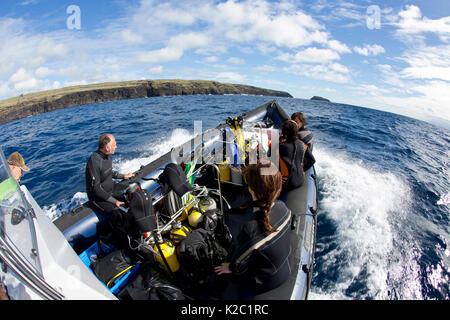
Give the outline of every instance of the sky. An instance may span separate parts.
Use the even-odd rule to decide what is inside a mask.
[[[251,85],[288,92],[296,98],[308,99],[315,95],[325,97],[334,102],[362,106],[409,116],[450,129],[450,0],[373,1],[329,0],[236,1],[188,0],[179,1],[125,0],[16,0],[0,0],[0,100],[27,93],[75,85],[114,81],[149,79],[199,79]]]

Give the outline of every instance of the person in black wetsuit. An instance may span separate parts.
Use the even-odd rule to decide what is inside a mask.
[[[253,299],[255,295],[271,290],[279,286],[287,280],[291,271],[292,260],[290,240],[290,228],[291,212],[283,202],[276,200],[282,189],[281,173],[272,162],[265,160],[249,165],[243,170],[243,176],[248,185],[248,189],[252,197],[254,206],[252,214],[253,218],[244,223],[237,237],[237,243],[231,256],[230,263],[225,263],[214,268],[217,275],[229,274],[231,281],[223,296],[224,299]]]
[[[283,179],[283,190],[288,191],[301,186],[304,182],[303,162],[305,153],[305,145],[298,137],[298,128],[296,122],[292,120],[288,120],[283,123],[281,130],[282,134],[280,138],[279,152],[280,160],[280,169]]]
[[[311,131],[305,127],[306,123],[306,118],[303,113],[299,112],[292,113],[291,120],[294,120],[297,124],[299,129],[298,134],[300,140],[301,140],[307,145],[311,152],[312,152],[313,148],[313,136]]]
[[[86,189],[89,200],[95,208],[100,210],[98,215],[101,225],[107,222],[118,208],[124,205],[123,193],[126,187],[113,182],[113,179],[129,179],[135,175],[131,172],[124,175],[117,172],[112,169],[112,160],[111,156],[115,151],[117,147],[116,141],[113,135],[109,134],[102,134],[99,139],[98,146],[98,150],[92,153],[87,163],[85,172],[86,178]]]

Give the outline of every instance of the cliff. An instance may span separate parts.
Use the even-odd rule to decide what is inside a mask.
[[[82,105],[117,100],[160,96],[181,95],[210,94],[220,95],[225,94],[242,94],[287,97],[292,97],[289,93],[285,92],[245,85],[224,83],[214,81],[198,80],[139,80],[135,81],[113,82],[67,87],[59,89],[31,93],[0,101],[0,124],[2,124],[32,115],[64,108]]]

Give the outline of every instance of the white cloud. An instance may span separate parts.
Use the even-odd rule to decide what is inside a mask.
[[[52,74],[52,71],[48,69],[50,68],[44,67],[38,67],[40,68],[36,69],[35,74],[38,78],[43,78],[48,76]]]
[[[81,74],[82,74],[82,70],[80,70],[80,68],[76,66],[72,66],[66,67],[59,69],[52,69],[45,66],[40,66],[42,67],[38,67],[34,72],[34,75],[39,78],[54,77],[59,76],[57,77],[62,77],[77,76]],[[112,64],[107,67],[112,71],[118,71],[121,67],[116,64]]]
[[[45,58],[45,59],[52,58],[64,57],[68,54],[69,50],[66,44],[56,41],[54,39],[47,37],[43,37],[45,38],[40,39],[37,45],[36,52],[36,54]]]
[[[155,67],[150,67],[147,71],[148,74],[153,75],[162,74],[164,68],[162,67],[164,66],[153,66]]]
[[[340,58],[339,54],[332,50],[328,49],[320,49],[313,47],[297,52],[295,55],[285,53],[279,56],[278,59],[287,62],[293,63],[297,62],[320,63],[325,63],[334,60],[339,60]]]
[[[218,61],[220,59],[216,56],[209,56],[205,58],[205,61],[209,63],[213,63]]]
[[[384,64],[381,64],[377,65],[378,70],[382,73],[383,77],[382,79],[383,83],[388,84],[395,87],[405,89],[403,92],[407,92],[406,86],[404,82],[404,80],[402,80],[399,72],[394,71],[391,65]]]
[[[181,58],[185,51],[193,48],[205,46],[209,43],[208,37],[200,33],[193,33],[181,34],[170,38],[167,46],[161,49],[155,50],[150,51],[145,53],[141,53],[138,57],[140,61],[144,62],[155,63],[171,61],[179,60]]]
[[[39,91],[58,88],[60,85],[59,81],[42,80],[35,78],[34,75],[23,68],[19,68],[8,80],[7,82],[3,82],[0,89],[0,94],[7,95],[17,95],[21,93],[26,93],[35,91]]]
[[[401,35],[416,34],[426,33],[430,32],[439,35],[443,41],[448,42],[450,39],[450,16],[447,16],[440,19],[430,19],[426,17],[423,17],[420,8],[414,5],[407,5],[405,10],[400,11],[398,15],[399,17],[399,21],[393,24],[398,27],[397,34]]]
[[[241,82],[245,81],[245,76],[242,75],[238,73],[232,72],[219,72],[215,77],[215,79],[219,81],[232,82]]]
[[[259,66],[254,68],[254,70],[258,71],[267,72],[276,72],[280,71],[280,68],[274,67],[275,66],[266,65],[262,65],[264,66]]]
[[[341,64],[337,63],[332,63],[328,65],[329,69],[336,72],[346,74],[350,73],[350,70],[345,66]]]
[[[396,38],[406,42],[408,49],[394,59],[404,63],[395,65],[381,64],[376,66],[382,76],[379,80],[379,85],[368,84],[360,86],[357,92],[362,95],[362,102],[379,109],[402,114],[424,120],[430,120],[442,119],[450,122],[450,113],[449,109],[450,101],[450,46],[448,42],[450,35],[450,17],[432,20],[422,16],[421,10],[417,6],[411,5],[401,10],[396,19],[391,18],[391,25],[397,28],[395,32]],[[445,43],[440,45],[429,45],[429,35],[435,35],[439,38],[433,38],[435,43],[437,39]],[[369,48],[353,48],[360,54],[370,54]]]
[[[150,19],[154,25],[168,24],[172,21],[183,21],[180,17],[176,19],[164,19],[155,12],[170,12],[179,12],[182,17],[187,17],[188,24],[194,24],[199,23],[204,25],[203,31],[207,34],[213,34],[220,40],[226,39],[241,43],[260,41],[282,47],[293,48],[310,44],[314,42],[324,43],[330,35],[324,31],[325,27],[311,17],[295,7],[292,3],[287,2],[253,1],[249,0],[239,2],[230,0],[215,4],[211,2],[199,2],[192,5],[192,2],[168,3],[151,7],[148,1],[144,11],[141,5],[135,16],[141,23],[147,24]]]
[[[227,58],[227,62],[234,64],[245,64],[245,60],[241,58],[236,57],[232,57],[228,59]]]
[[[408,79],[437,79],[450,81],[450,45],[440,45],[442,46],[426,47],[408,50],[400,59],[409,64],[410,65],[401,71],[401,76]]]
[[[142,53],[138,55],[138,59],[143,62],[154,63],[159,63],[163,62],[179,60],[183,54],[185,52],[181,49],[176,47],[165,47],[165,48],[154,50],[144,53]]]
[[[338,17],[342,19],[348,19],[358,21],[359,25],[365,23],[365,12],[354,8],[350,8],[340,7],[341,8],[336,8],[332,10],[333,12],[333,16]]]
[[[348,83],[351,79],[349,74],[350,70],[346,67],[337,63],[332,63],[330,64],[313,65],[309,64],[294,64],[288,67],[284,68],[284,71],[287,72],[320,80],[324,80],[336,83]]]
[[[19,4],[22,6],[33,5],[37,4],[40,1],[38,0],[27,0],[23,1]]]
[[[355,52],[361,55],[368,56],[373,55],[371,56],[375,56],[381,53],[385,53],[385,49],[381,46],[376,44],[372,45],[366,45],[363,47],[361,47],[355,46],[353,49]]]
[[[40,81],[34,78],[30,78],[25,80],[16,82],[14,85],[14,89],[19,92],[28,92],[38,90],[40,87]]]
[[[324,1],[320,0],[318,1],[313,1],[309,7],[314,11],[321,14],[317,17],[323,21],[335,23],[338,22],[340,27],[360,27],[365,26],[366,22],[366,11],[368,4],[357,4],[349,2],[343,1]]]
[[[380,88],[372,85],[360,86],[359,91],[361,102],[365,105],[379,109],[404,115],[419,119],[428,120],[442,119],[450,123],[450,113],[447,106],[450,105],[450,83],[442,81],[427,81],[422,84],[411,87],[412,93],[408,95],[399,96],[387,88]]]
[[[19,68],[10,78],[9,81],[15,83],[22,82],[28,80],[33,77],[23,68]]]
[[[122,38],[126,43],[135,44],[139,44],[143,43],[143,39],[140,35],[135,33],[128,29],[122,30],[120,34]]]
[[[171,3],[162,3],[152,10],[152,17],[158,17],[158,20],[162,21],[166,24],[172,24],[184,26],[188,26],[193,24],[196,20],[195,14],[185,10],[185,7],[173,7]]]
[[[344,44],[337,40],[331,40],[327,42],[328,47],[331,49],[336,51],[340,53],[351,53],[351,49],[345,44]]]

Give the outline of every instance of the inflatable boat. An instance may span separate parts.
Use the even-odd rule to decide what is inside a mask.
[[[146,197],[150,204],[143,216],[137,218],[130,200],[120,211],[115,220],[121,231],[118,236],[108,237],[100,234],[100,215],[94,204],[89,201],[64,214],[53,222],[48,219],[25,186],[18,186],[10,175],[4,156],[1,152],[0,185],[0,256],[3,266],[0,279],[13,299],[116,299],[123,300],[151,299],[221,300],[221,290],[227,286],[213,271],[209,272],[204,263],[188,262],[183,254],[188,251],[184,244],[191,234],[206,234],[218,243],[208,252],[216,263],[225,262],[242,225],[249,217],[249,194],[240,170],[247,164],[266,159],[278,164],[277,154],[273,151],[278,145],[281,124],[290,118],[275,100],[253,110],[228,119],[214,128],[205,131],[136,171],[133,179],[117,182],[124,186],[124,199],[137,199],[137,190]],[[311,166],[305,173],[305,182],[301,187],[281,194],[279,200],[284,201],[291,212],[288,231],[291,239],[291,273],[287,281],[272,290],[252,296],[254,300],[307,300],[313,271],[317,224],[318,196],[315,167]],[[189,192],[180,193],[162,177],[170,167],[181,169]],[[138,220],[146,220],[146,231]]]

